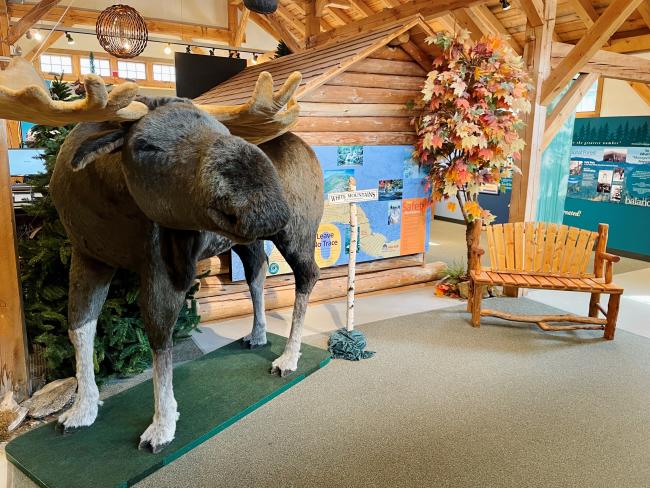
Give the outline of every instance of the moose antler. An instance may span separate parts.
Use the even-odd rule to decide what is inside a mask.
[[[109,95],[103,80],[95,75],[87,75],[84,83],[87,96],[83,99],[67,102],[52,99],[42,83],[32,84],[16,89],[6,85],[16,85],[16,78],[20,76],[30,77],[31,81],[40,79],[37,74],[35,79],[25,65],[26,61],[16,57],[3,73],[3,78],[12,82],[0,84],[0,117],[10,119],[26,121],[47,125],[57,126],[84,121],[123,121],[136,120],[144,116],[148,110],[144,104],[134,101],[139,87],[133,83],[118,84]]]
[[[251,99],[243,105],[235,106],[196,105],[226,125],[232,134],[239,136],[257,145],[272,139],[288,131],[297,121],[299,115],[300,107],[293,96],[301,82],[302,78],[300,73],[296,71],[291,74],[277,93],[273,94],[273,80],[271,74],[267,72],[260,73],[254,90]]]
[[[20,58],[14,58],[5,71],[0,74],[0,118],[28,121],[44,125],[59,126],[77,122],[132,121],[142,118],[149,111],[145,104],[135,101],[139,86],[130,82],[116,85],[109,94],[103,80],[95,75],[86,75],[84,82],[87,98],[67,102],[52,99],[44,87],[44,83],[31,64]],[[256,144],[270,140],[286,132],[297,122],[300,107],[293,96],[301,81],[301,75],[297,72],[292,73],[277,93],[273,94],[273,81],[269,72],[261,72],[250,101],[242,105],[232,106],[196,105],[226,125],[232,133]]]

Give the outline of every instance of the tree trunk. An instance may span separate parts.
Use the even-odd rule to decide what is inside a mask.
[[[480,219],[476,219],[471,222],[466,222],[466,234],[467,256],[467,277],[469,277],[470,271],[476,268],[476,255],[472,251],[472,247],[480,245],[480,231],[482,223]]]

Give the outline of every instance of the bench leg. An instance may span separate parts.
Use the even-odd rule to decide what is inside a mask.
[[[621,294],[610,294],[608,302],[607,317],[607,322],[605,327],[604,338],[608,340],[613,340],[614,338],[616,325],[620,302]]]
[[[471,302],[471,322],[473,327],[480,327],[481,311],[481,307],[484,285],[474,284],[473,293],[470,300]]]
[[[591,293],[591,296],[589,306],[589,317],[598,317],[599,313],[599,309],[598,306],[600,302],[600,293]]]
[[[466,311],[471,313],[472,309],[472,304],[474,293],[475,286],[474,282],[470,279],[468,287],[467,309],[468,310]]]

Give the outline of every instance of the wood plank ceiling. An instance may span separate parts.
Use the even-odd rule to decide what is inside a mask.
[[[495,32],[508,33],[513,39],[513,47],[524,46],[525,39],[526,16],[521,3],[535,3],[530,0],[509,0],[513,7],[504,11],[499,0],[486,0],[483,6],[476,6],[443,15],[428,21],[433,30],[453,30],[467,24],[462,20],[467,18],[466,13],[483,32]],[[573,44],[578,42],[601,13],[605,10],[612,0],[558,0],[555,27],[555,40]],[[418,3],[418,0],[349,0],[330,3],[324,2],[325,7],[320,18],[320,32],[332,30],[363,19],[382,10],[412,3]],[[641,5],[620,27],[612,37],[607,48],[619,52],[629,52],[650,50],[650,0]],[[306,0],[280,0],[277,14],[286,29],[300,44],[304,44],[306,32]],[[347,3],[350,7],[345,9],[334,6]]]

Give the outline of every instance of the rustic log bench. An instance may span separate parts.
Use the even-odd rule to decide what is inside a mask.
[[[611,340],[614,336],[621,295],[624,289],[612,283],[613,264],[621,258],[606,252],[608,232],[608,225],[600,224],[597,232],[561,225],[539,222],[518,223],[487,226],[487,246],[491,268],[481,268],[481,256],[486,253],[479,247],[481,227],[476,225],[475,245],[471,250],[474,269],[470,270],[470,296],[468,303],[472,326],[479,327],[481,316],[493,316],[509,320],[535,323],[543,330],[550,331],[583,329],[604,330],[604,338]],[[519,288],[558,290],[590,293],[589,316],[585,317],[569,314],[532,316],[516,315],[489,309],[481,310],[481,305],[484,287],[498,285],[509,289],[509,295],[516,296]],[[606,311],[600,304],[601,293],[610,295]],[[594,273],[585,272],[592,254],[594,258]],[[569,321],[572,325],[550,325]],[[606,318],[599,318],[600,311]]]

